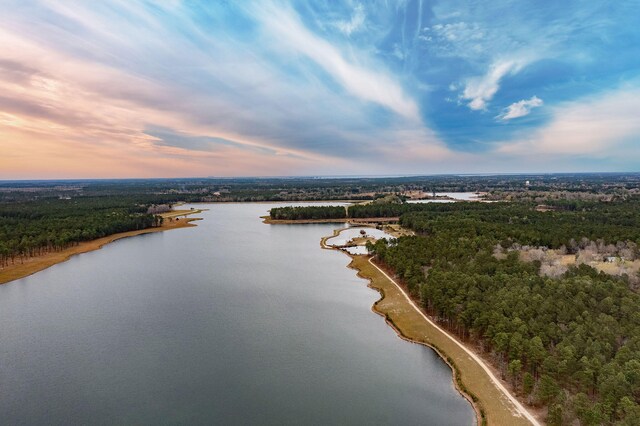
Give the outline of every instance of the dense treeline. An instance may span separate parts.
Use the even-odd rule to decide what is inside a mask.
[[[284,207],[271,209],[270,215],[272,219],[286,219],[293,220],[312,219],[335,218],[367,218],[398,217],[406,213],[415,212],[419,212],[431,209],[436,203],[411,204],[407,203],[386,203],[372,202],[374,203],[350,205],[346,207],[324,206],[316,206]]]
[[[272,208],[270,211],[270,218],[278,220],[305,220],[328,219],[335,219],[346,218],[346,209],[342,206],[306,206],[302,207],[284,207]]]
[[[361,204],[351,205],[347,207],[325,206],[314,206],[286,207],[272,208],[269,216],[273,219],[301,220],[310,219],[360,218],[369,218],[398,217],[404,213],[425,210],[426,204],[373,203],[368,204]]]
[[[8,203],[0,203],[0,267],[25,258],[63,249],[78,242],[90,240],[117,233],[147,228],[159,224],[159,218],[145,213],[148,207],[135,203],[126,197],[80,197],[72,200],[49,198],[22,202]]]
[[[535,211],[535,204],[527,203],[426,203],[419,204],[375,203],[352,205],[348,207],[347,217],[354,218],[399,217],[402,225],[424,234],[430,234],[437,227],[464,228],[465,235],[490,235],[508,249],[514,242],[524,245],[541,246],[552,248],[566,247],[570,253],[575,253],[582,239],[599,240],[614,244],[620,241],[631,241],[640,245],[640,200],[633,198],[627,201],[606,202],[588,202],[582,201],[549,203],[550,211]],[[271,209],[271,217],[285,219],[319,219],[344,217],[344,208],[324,206],[293,207]]]
[[[467,236],[476,236],[489,235],[507,248],[514,242],[525,245],[542,246],[557,248],[564,245],[571,251],[576,249],[579,241],[584,238],[591,240],[601,239],[608,243],[627,241],[640,242],[640,200],[636,199],[620,202],[589,202],[557,203],[551,206],[558,210],[541,212],[534,209],[534,205],[525,203],[469,203],[429,204],[419,211],[410,212],[401,217],[401,224],[420,233],[431,234],[437,229],[448,228],[457,228]]]
[[[352,218],[398,217],[413,212],[447,212],[461,210],[481,210],[491,209],[491,204],[473,203],[457,203],[455,202],[447,203],[374,203],[352,205],[348,207],[348,216]]]
[[[418,211],[423,208],[424,204],[413,204],[381,203],[371,203],[367,204],[353,205],[348,207],[348,214],[350,218],[364,218],[387,217],[397,217],[409,211]]]
[[[630,290],[625,279],[603,274],[586,265],[575,266],[557,280],[539,275],[540,262],[522,262],[515,251],[499,257],[494,256],[495,244],[567,244],[582,237],[638,241],[638,201],[625,203],[588,204],[553,212],[535,212],[529,205],[479,204],[434,205],[427,211],[408,213],[401,217],[401,222],[419,232],[418,236],[401,238],[392,243],[381,240],[370,247],[379,260],[391,268],[430,314],[464,339],[471,339],[488,352],[501,372],[530,403],[548,407],[548,423],[556,425],[577,422],[582,425],[640,425],[640,295]]]

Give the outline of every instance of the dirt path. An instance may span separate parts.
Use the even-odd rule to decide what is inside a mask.
[[[351,256],[352,262],[349,266],[359,271],[358,275],[370,281],[369,286],[379,291],[383,297],[374,305],[373,310],[385,317],[387,322],[394,328],[401,338],[415,343],[427,345],[435,350],[454,370],[454,383],[458,389],[472,404],[478,415],[478,424],[482,423],[480,418],[486,414],[487,425],[510,425],[531,424],[535,426],[542,425],[509,391],[480,357],[429,318],[415,303],[397,282],[373,262],[370,256]],[[362,264],[372,266],[377,273],[391,284],[384,286],[362,268]],[[326,244],[326,240],[340,234],[341,230],[334,230],[333,236],[322,237],[320,244],[323,249],[337,249]]]
[[[520,415],[527,419],[532,424],[536,426],[541,426],[541,423],[515,398],[494,374],[484,361],[478,356],[461,343],[453,336],[443,329],[429,318],[415,303],[408,295],[400,285],[383,270],[374,263],[373,264],[371,256],[368,261],[371,265],[392,283],[393,283],[406,300],[420,316],[434,328],[444,335],[452,342],[461,349],[479,365],[489,377],[491,381],[508,399]]]

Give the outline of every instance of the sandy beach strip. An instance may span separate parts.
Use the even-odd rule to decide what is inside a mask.
[[[62,250],[54,252],[50,252],[40,256],[29,257],[23,260],[16,260],[16,263],[0,269],[0,284],[4,284],[18,279],[23,278],[67,260],[75,255],[92,251],[102,248],[105,245],[117,240],[134,236],[169,230],[197,226],[191,222],[200,219],[196,218],[188,218],[185,216],[198,213],[202,210],[181,210],[179,211],[171,211],[159,215],[166,217],[162,226],[114,234],[97,239],[80,243]]]

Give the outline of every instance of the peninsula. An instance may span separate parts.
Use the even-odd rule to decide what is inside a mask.
[[[371,256],[352,255],[352,265],[384,295],[376,307],[403,337],[434,347],[454,368],[459,387],[473,401],[478,412],[500,424],[515,424],[516,420],[506,420],[510,414],[532,422],[544,420],[552,424],[562,424],[566,418],[605,418],[609,406],[616,407],[621,418],[634,418],[640,412],[634,404],[618,406],[632,401],[635,386],[623,374],[636,365],[626,355],[628,351],[635,353],[635,336],[640,330],[637,319],[624,313],[640,310],[640,270],[638,221],[639,199],[633,195],[580,194],[578,200],[556,199],[552,193],[538,194],[534,204],[523,194],[506,202],[484,203],[433,203],[385,206],[350,206],[344,215],[351,217],[371,209],[400,214],[399,225],[412,231],[414,235],[365,243]],[[305,216],[322,214],[321,207],[316,206],[305,212],[303,207],[286,211],[305,221]],[[506,405],[482,384],[483,380],[504,394]],[[398,313],[402,304],[416,317],[420,325]],[[600,365],[594,382],[582,379],[593,372],[590,362]],[[472,359],[484,373],[472,373],[468,351],[474,353]],[[384,302],[394,287],[402,298]],[[275,209],[274,215],[282,215],[283,211]],[[345,251],[354,244],[343,245]]]
[[[188,216],[200,213],[202,210],[172,210],[158,215],[164,219],[159,225],[142,229],[116,233],[103,237],[87,241],[81,242],[58,251],[48,251],[44,253],[8,262],[0,268],[0,284],[4,284],[28,276],[57,264],[63,262],[76,255],[96,250],[112,242],[123,238],[181,228],[196,226],[193,222],[201,219],[198,218],[192,218]]]

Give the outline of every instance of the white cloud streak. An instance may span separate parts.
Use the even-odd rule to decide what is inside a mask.
[[[495,118],[505,121],[525,116],[529,114],[533,108],[539,107],[543,105],[543,100],[534,95],[533,97],[527,100],[521,100],[510,105],[499,115]]]
[[[315,35],[302,25],[299,19],[292,10],[268,7],[256,9],[256,17],[264,26],[267,31],[274,36],[279,44],[307,57],[315,62],[334,78],[345,90],[361,99],[384,106],[404,117],[414,121],[420,121],[418,107],[414,100],[407,96],[399,83],[383,72],[376,72],[348,61],[336,47],[325,40]]]
[[[519,59],[511,59],[507,60],[501,60],[493,63],[485,75],[471,78],[467,80],[461,98],[469,101],[467,105],[473,110],[486,110],[488,101],[492,99],[499,89],[501,80],[508,75],[516,74],[526,65],[526,61]]]

